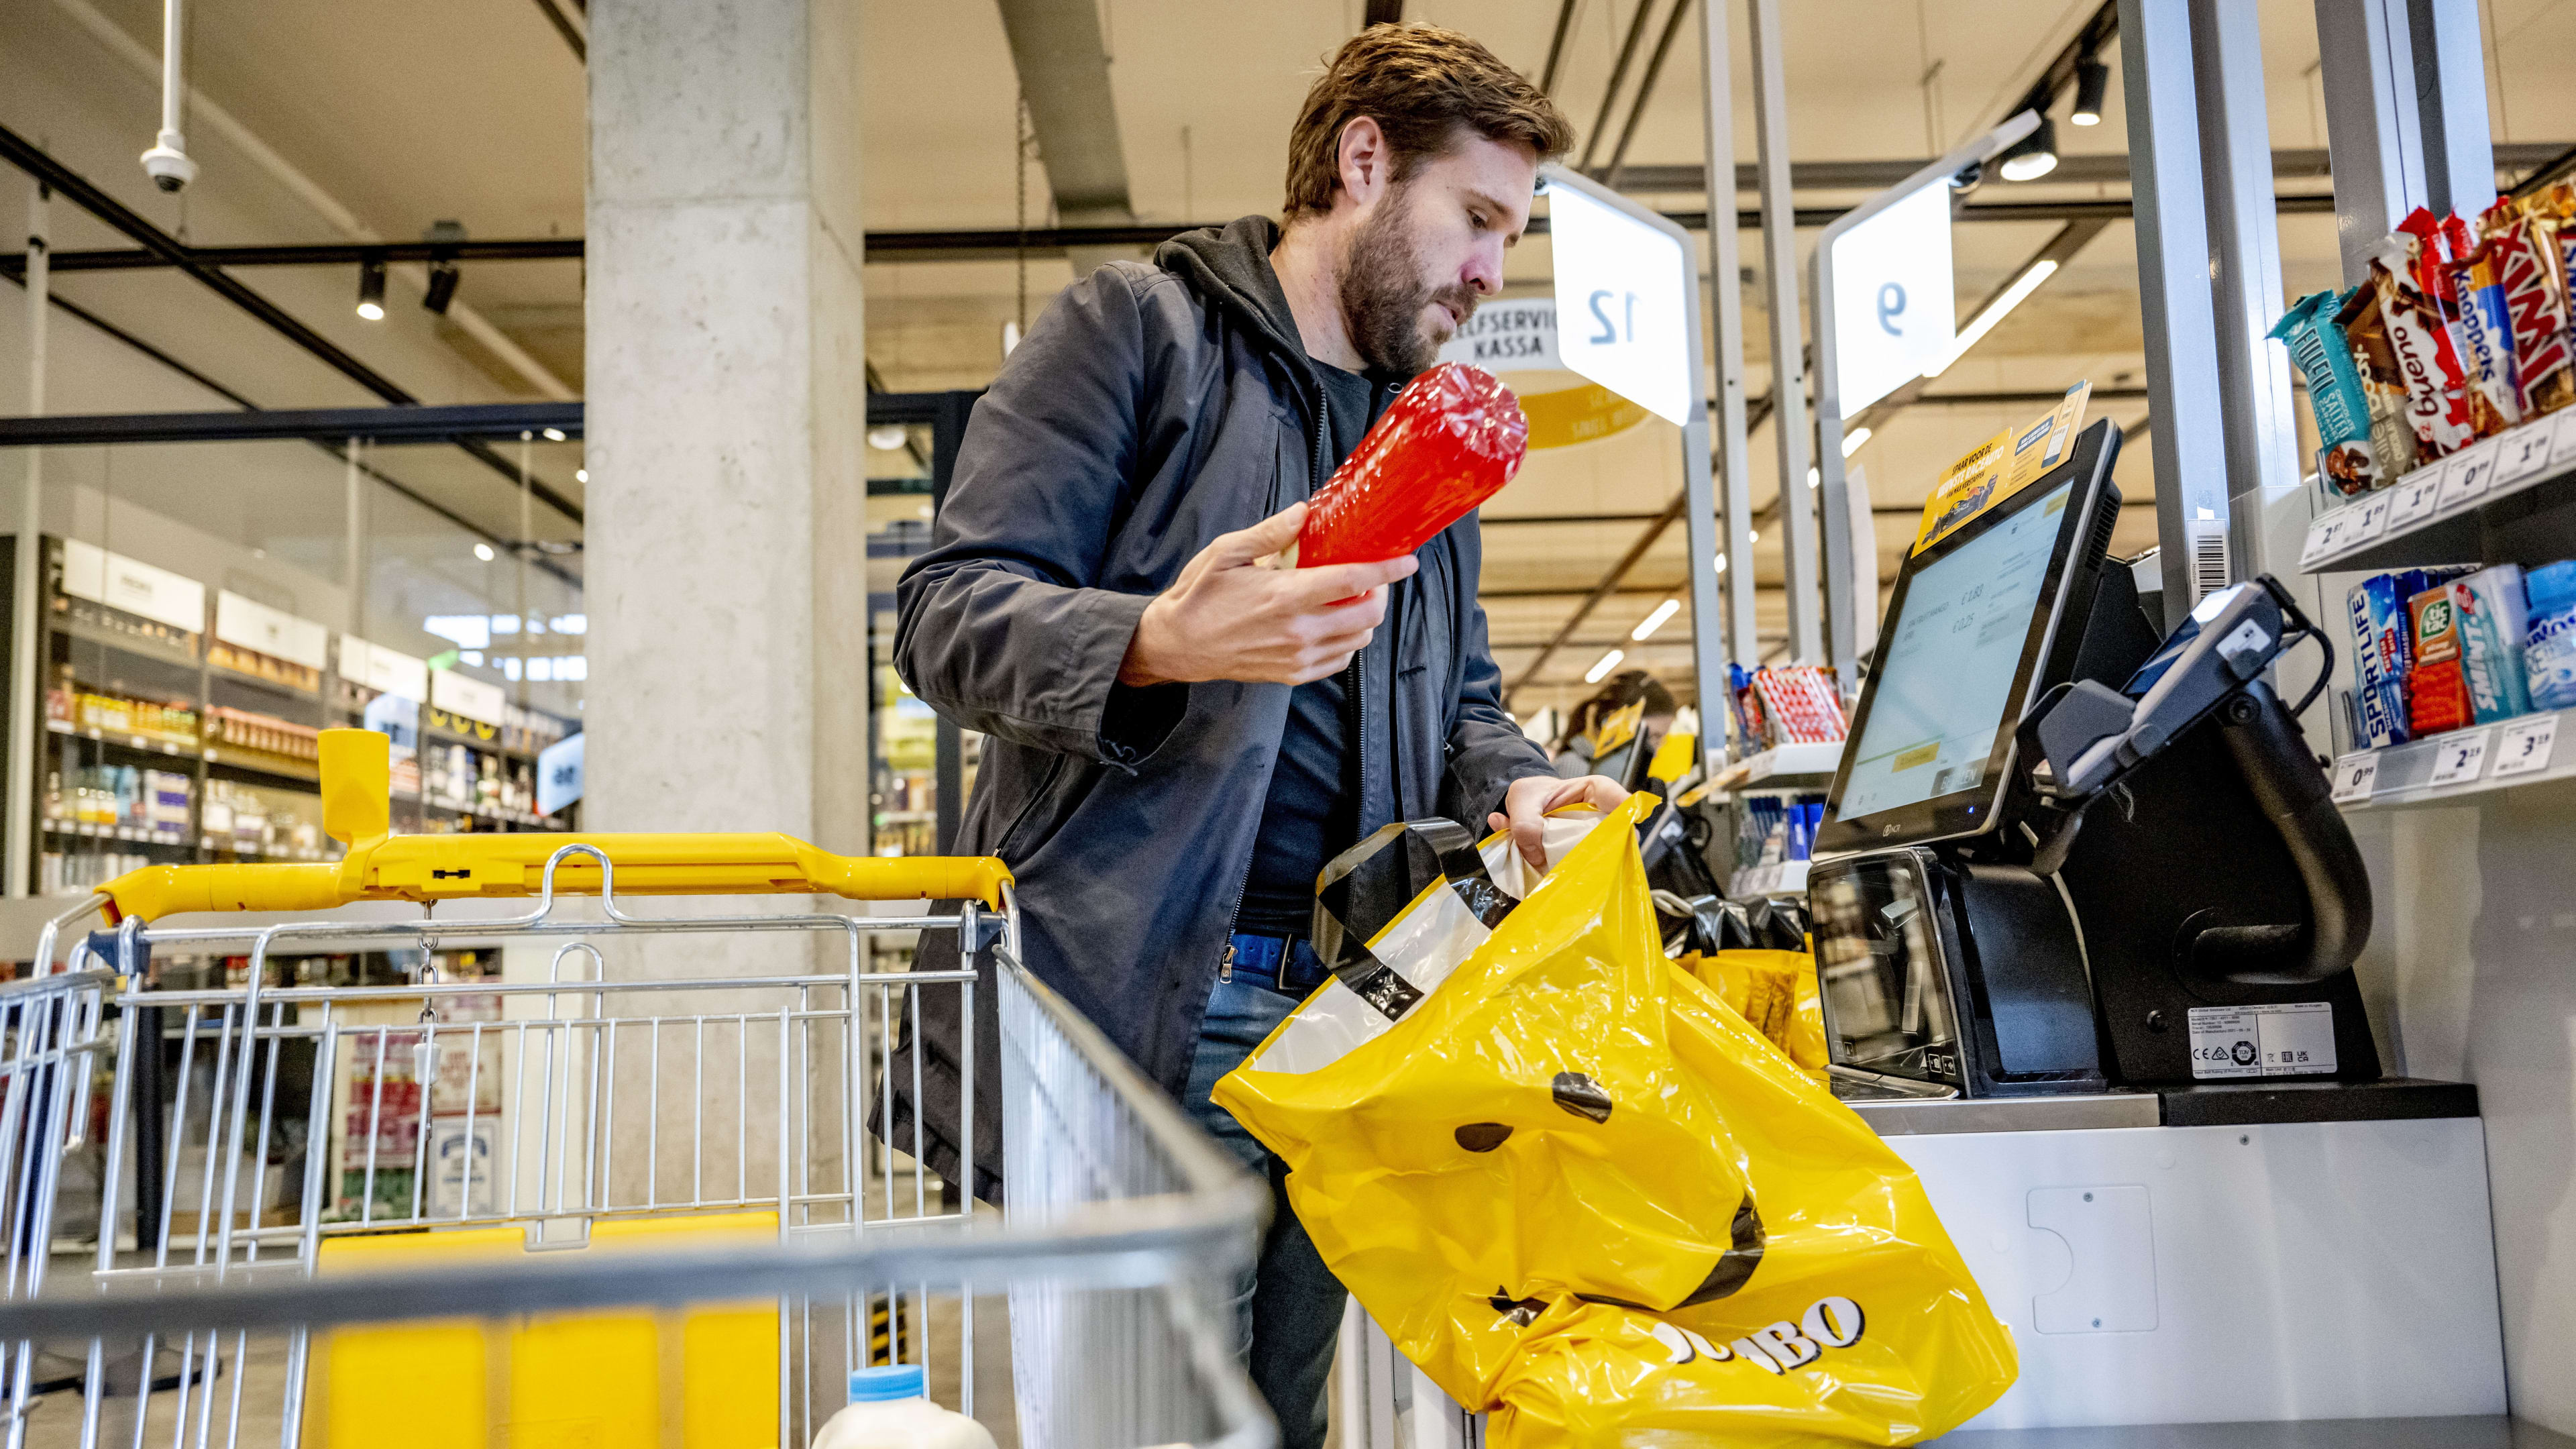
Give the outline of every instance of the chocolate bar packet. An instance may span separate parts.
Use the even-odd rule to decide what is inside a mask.
[[[2401,223],[2397,233],[2414,238],[2416,245],[2410,260],[2418,290],[2430,301],[2441,322],[2442,352],[2448,357],[2451,373],[2458,380],[2472,439],[2492,436],[2508,422],[2496,407],[2490,392],[2480,385],[2478,360],[2463,329],[2463,297],[2452,264],[2464,260],[2474,246],[2457,217],[2439,218],[2420,206]]]
[[[2576,401],[2576,306],[2571,306],[2569,265],[2572,258],[2562,243],[2565,223],[2576,219],[2576,187],[2561,183],[2526,201],[2500,200],[2486,215],[2490,238],[2505,245],[2504,277],[2508,307],[2513,316],[2517,351],[2521,358],[2526,417],[2552,411]]]
[[[2378,273],[2372,272],[2346,293],[2334,318],[2350,350],[2368,412],[2371,444],[2383,476],[2393,481],[2412,471],[2419,463],[2419,443],[2409,420],[2407,384],[2388,334],[2378,300]]]
[[[2451,283],[2456,305],[2452,331],[2472,393],[2482,435],[2522,422],[2522,389],[2513,332],[2493,243],[2475,245],[2457,258],[2440,264]]]
[[[2393,480],[2393,475],[2383,474],[2372,446],[2369,409],[2349,345],[2335,321],[2341,298],[2333,292],[2318,292],[2295,302],[2267,335],[2283,341],[2304,378],[2312,415],[2321,442],[2317,457],[2318,476],[2331,495],[2354,496]]]
[[[2468,394],[2441,309],[2425,290],[2418,274],[2417,259],[2422,243],[2403,229],[2387,237],[2370,257],[2375,300],[2406,395],[2406,418],[2418,442],[2421,460],[2446,457],[2479,437],[2472,424]]]

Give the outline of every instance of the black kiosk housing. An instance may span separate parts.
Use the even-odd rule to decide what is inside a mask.
[[[2095,710],[2138,690],[2141,666],[2167,662],[2127,567],[2106,558],[2121,498],[2110,476],[2120,437],[2105,421],[2081,433],[2060,465],[1906,560],[1831,791],[1809,884],[1821,992],[1839,1092],[1855,1095],[1998,1097],[2132,1088],[2172,1091],[2377,1080],[2381,1067],[2349,964],[2369,929],[2368,881],[2290,712],[2260,679],[2230,680],[2226,706],[2192,722],[2079,813],[2054,795],[2031,728],[2080,680]]]

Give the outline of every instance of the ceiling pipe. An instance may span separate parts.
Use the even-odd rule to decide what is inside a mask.
[[[163,49],[161,60],[162,98],[161,123],[155,144],[140,156],[141,165],[156,187],[166,193],[176,193],[196,177],[198,166],[186,153],[181,127],[186,91],[182,70],[184,33],[182,0],[164,0]]]
[[[197,90],[184,90],[187,105],[203,130],[212,132],[295,195],[344,236],[358,242],[381,242],[385,238],[360,222],[355,213],[280,155],[227,111]],[[453,303],[446,318],[544,396],[561,402],[577,399],[577,392],[467,304]],[[55,0],[55,5],[121,61],[147,75],[159,68],[154,56],[86,0]],[[416,293],[425,295],[430,281],[425,265],[393,267],[391,274]]]

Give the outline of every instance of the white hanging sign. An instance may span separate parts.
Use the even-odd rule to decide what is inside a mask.
[[[544,749],[538,756],[536,776],[537,808],[540,815],[554,815],[582,797],[585,753],[584,735],[574,734]]]
[[[428,667],[425,661],[353,636],[343,635],[340,640],[339,672],[343,678],[378,691],[421,702],[428,691]]]
[[[65,539],[63,590],[72,596],[113,607],[193,634],[205,629],[205,589],[202,583],[74,539]]]
[[[430,703],[436,708],[495,727],[505,723],[507,699],[505,691],[498,686],[451,670],[431,670],[429,683]]]
[[[1956,326],[1949,185],[1938,179],[1851,227],[1833,240],[1829,268],[1833,294],[1836,403],[1839,417],[1850,418],[1923,372],[1952,346]]]
[[[1675,424],[1687,424],[1698,379],[1697,359],[1691,356],[1686,333],[1695,271],[1680,238],[1561,183],[1548,186],[1559,353],[1565,366]]]
[[[328,630],[324,625],[297,617],[226,590],[218,592],[214,637],[223,642],[316,670],[326,667],[328,655]]]

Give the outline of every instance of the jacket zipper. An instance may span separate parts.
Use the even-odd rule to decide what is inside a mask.
[[[1239,920],[1241,904],[1248,889],[1251,860],[1247,857],[1243,872],[1234,889],[1228,912],[1227,941],[1220,958],[1219,981],[1231,983],[1235,949],[1232,942]],[[1315,396],[1315,434],[1310,466],[1309,497],[1322,484],[1324,461],[1328,455],[1327,415],[1321,385],[1317,384]],[[1276,493],[1268,500],[1273,506],[1263,516],[1275,511]],[[1354,699],[1360,698],[1354,688]],[[1363,754],[1362,765],[1364,773],[1365,759]]]

